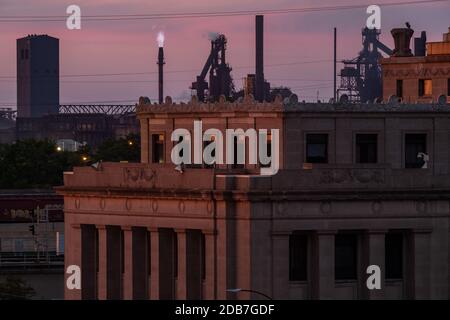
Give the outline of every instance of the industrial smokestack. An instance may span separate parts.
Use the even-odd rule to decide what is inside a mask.
[[[163,67],[165,63],[164,58],[164,52],[163,48],[164,42],[164,35],[160,32],[157,39],[159,48],[158,55],[158,63],[157,61],[158,67],[158,78],[159,100],[159,104],[162,104],[163,102],[164,97],[163,92]]]
[[[255,76],[255,99],[260,102],[264,101],[265,97],[264,86],[264,62],[263,58],[264,44],[264,15],[256,15],[256,51],[255,49],[256,56],[255,67],[256,65]]]
[[[417,56],[425,56],[426,54],[426,40],[427,42],[426,32],[424,31],[421,32],[421,37],[417,38],[414,38],[414,55]]]

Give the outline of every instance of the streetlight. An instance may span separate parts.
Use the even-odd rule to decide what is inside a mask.
[[[254,290],[238,288],[231,288],[233,289],[228,289],[225,291],[235,293],[244,292],[248,292],[258,294],[268,299],[269,300],[274,300],[271,297],[261,292]]]

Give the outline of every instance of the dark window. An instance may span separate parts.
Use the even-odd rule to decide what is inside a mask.
[[[124,234],[124,230],[121,230],[120,235],[120,250],[121,268],[121,273],[124,273],[125,271],[125,243]]]
[[[24,55],[25,50],[23,49],[21,49],[20,53],[21,51],[21,60],[24,60],[25,58],[25,53]]]
[[[206,242],[205,234],[202,233],[201,236],[201,259],[202,267],[201,265],[202,271],[202,279],[205,280],[206,278]]]
[[[308,239],[307,235],[301,234],[292,234],[289,238],[289,277],[290,281],[307,281],[307,258],[308,254],[307,250],[308,244]]]
[[[424,164],[423,157],[418,157],[419,153],[426,153],[426,134],[405,134],[405,168],[421,168]]]
[[[399,232],[395,233],[391,232],[386,234],[385,241],[385,257],[386,279],[403,279],[403,234]]]
[[[377,163],[377,134],[356,134],[356,163]]]
[[[173,269],[174,267],[173,273],[175,278],[179,277],[178,276],[178,237],[176,232],[173,232],[172,235],[173,255]]]
[[[181,149],[179,152],[179,157],[182,158],[183,158],[184,154],[184,149]],[[178,140],[178,144],[179,143],[183,142],[184,138],[183,136],[179,136]]]
[[[164,163],[164,134],[153,134],[152,137],[152,150],[153,154],[152,161],[154,163]]]
[[[431,96],[432,94],[432,80],[430,79],[419,79],[419,84],[418,93],[419,97],[427,96]]]
[[[306,134],[306,163],[328,163],[328,134]]]
[[[419,97],[425,96],[424,95],[424,81],[423,79],[419,79],[419,83],[418,92]]]
[[[95,260],[96,268],[96,272],[99,272],[99,231],[96,227],[95,232],[95,254],[96,262]]]
[[[146,237],[147,249],[148,257],[147,261],[148,265],[148,275],[151,275],[151,264],[152,258],[151,251],[152,253],[151,244],[151,233],[150,231],[146,231]]]
[[[396,83],[396,96],[400,98],[403,98],[403,80],[397,80]]]
[[[353,234],[339,234],[335,236],[335,280],[357,280],[357,235]]]
[[[447,96],[450,96],[450,77],[447,82]]]

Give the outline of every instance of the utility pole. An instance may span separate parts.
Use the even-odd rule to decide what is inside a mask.
[[[337,30],[335,26],[334,31],[334,80],[333,78],[334,84],[334,92],[333,90],[334,96],[334,103],[338,102],[337,101],[337,86],[336,82],[337,72]]]

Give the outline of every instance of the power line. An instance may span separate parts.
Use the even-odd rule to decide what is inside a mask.
[[[270,15],[311,12],[334,11],[366,8],[370,3],[365,4],[361,4],[334,6],[311,7],[279,9],[251,10],[223,11],[207,12],[166,13],[140,14],[119,14],[97,15],[82,15],[83,21],[99,21],[140,20],[163,19],[200,18],[231,16],[240,16],[260,14]],[[0,22],[10,23],[11,22],[57,22],[66,21],[67,17],[58,15],[50,16],[23,15],[21,16],[0,16]],[[414,1],[400,1],[383,3],[378,5],[386,7],[391,6],[416,5],[421,4],[425,4],[450,1],[448,0],[416,0]]]
[[[150,71],[148,72],[135,72],[113,73],[109,73],[75,74],[66,74],[60,75],[60,78],[86,77],[114,76],[139,75],[158,74],[158,71]],[[287,66],[309,64],[329,62],[332,62],[333,60],[326,59],[328,60],[321,60],[301,61],[284,63],[274,64],[268,64],[263,67],[274,67]],[[164,72],[165,74],[176,73],[181,73],[198,72],[198,69],[192,69],[188,70],[169,70]],[[237,66],[232,69],[245,69],[254,68],[254,66]],[[0,79],[17,78],[14,76],[0,76]],[[38,78],[44,78],[55,77],[55,75],[43,75]]]
[[[59,104],[64,105],[71,105],[92,104],[105,104],[126,103],[130,103],[134,104],[137,103],[138,99],[136,98],[131,98],[133,99],[119,100],[101,100],[93,101],[63,102]],[[289,88],[292,90],[306,90],[319,89],[330,88],[334,86],[328,86],[320,85],[315,84],[317,85],[309,85],[294,87]],[[13,105],[16,103],[10,102],[0,102],[0,105]],[[155,100],[156,101],[158,99],[154,98],[150,98],[151,101]]]
[[[59,84],[111,84],[116,83],[120,84],[127,83],[140,83],[145,84],[158,83],[158,80],[75,80],[71,81],[66,80],[62,80]],[[321,79],[305,79],[307,78],[300,79],[296,79],[270,78],[267,80],[274,81],[299,82],[333,82],[333,80]],[[165,81],[169,83],[176,82],[189,82],[193,79],[165,79]],[[0,82],[16,84],[16,80],[12,79],[8,79],[4,80],[0,79]]]

